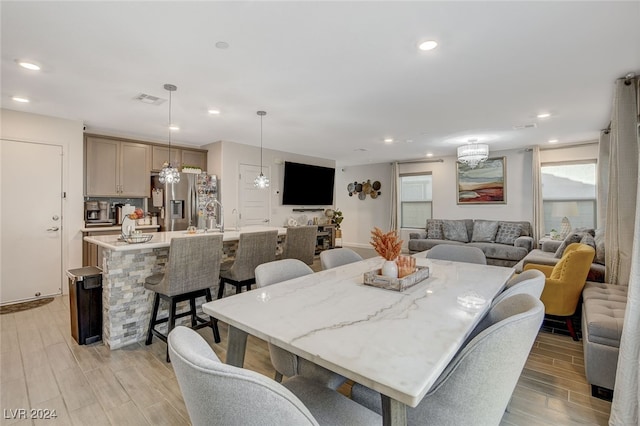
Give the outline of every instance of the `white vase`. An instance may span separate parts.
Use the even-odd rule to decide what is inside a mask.
[[[397,264],[392,260],[386,260],[383,264],[381,271],[381,275],[392,278],[397,278],[398,276],[398,271]]]

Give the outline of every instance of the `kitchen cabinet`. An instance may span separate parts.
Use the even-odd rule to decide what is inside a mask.
[[[207,152],[195,151],[184,149],[182,149],[182,154],[181,159],[182,161],[181,166],[188,166],[199,167],[203,171],[207,171]]]
[[[201,168],[204,171],[206,171],[207,161],[207,152],[187,149],[183,148],[176,148],[172,147],[171,152],[171,164],[180,170],[184,166],[192,166]],[[152,171],[160,171],[169,157],[169,151],[168,146],[153,146],[152,153]]]
[[[100,137],[87,136],[85,142],[85,196],[112,197],[148,197],[150,193],[151,145],[122,140]]]
[[[155,144],[152,148],[152,171],[160,171],[163,167],[164,163],[168,161],[169,157],[169,150],[168,146],[155,146]],[[171,160],[172,166],[180,168],[181,158],[181,150],[176,148],[172,147],[171,152]]]

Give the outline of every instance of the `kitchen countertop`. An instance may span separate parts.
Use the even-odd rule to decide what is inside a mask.
[[[121,231],[121,225],[113,226],[109,226],[95,225],[93,226],[86,226],[80,229],[83,233],[90,232],[115,231]],[[136,229],[156,229],[160,228],[160,225],[136,225]]]
[[[150,241],[145,243],[131,244],[118,240],[118,235],[92,236],[85,236],[83,240],[113,251],[128,251],[152,248],[157,248],[168,247],[172,238],[189,236],[194,238],[205,235],[215,234],[220,232],[210,232],[212,233],[199,232],[195,234],[189,234],[185,231],[174,231],[170,232],[162,232],[152,233],[153,237]],[[241,231],[231,230],[223,232],[223,241],[237,241],[241,233],[259,232],[269,230],[278,230],[278,235],[286,235],[286,229],[282,227],[256,226],[248,226],[241,229]],[[144,225],[136,228],[137,229],[144,228]],[[113,227],[117,230],[121,229],[118,227]]]

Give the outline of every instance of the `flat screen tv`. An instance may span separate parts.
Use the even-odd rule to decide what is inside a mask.
[[[297,205],[302,206],[329,205],[333,204],[334,188],[335,169],[333,168],[289,162],[285,162],[284,173],[283,196],[283,205]]]

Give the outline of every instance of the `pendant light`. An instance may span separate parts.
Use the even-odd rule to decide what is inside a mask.
[[[254,183],[255,187],[262,189],[269,187],[269,178],[265,176],[262,171],[263,169],[263,164],[262,160],[263,156],[262,127],[262,120],[266,113],[265,111],[257,111],[257,113],[260,117],[260,174],[255,178]]]
[[[176,168],[172,167],[171,162],[171,136],[172,128],[171,130],[172,123],[171,119],[172,105],[172,92],[177,90],[177,86],[170,84],[165,84],[163,88],[170,92],[169,93],[169,124],[168,122],[169,130],[169,157],[168,161],[164,164],[162,169],[159,174],[159,179],[160,183],[178,183],[180,180],[180,174]]]
[[[468,144],[458,147],[457,152],[458,161],[467,165],[472,169],[476,167],[481,163],[487,160],[489,153],[489,149],[488,145],[484,144],[478,144],[476,139],[470,139]]]

